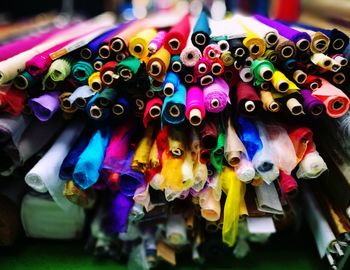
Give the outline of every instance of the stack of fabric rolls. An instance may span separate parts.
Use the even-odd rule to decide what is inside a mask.
[[[209,243],[206,253],[220,244],[209,240],[208,234],[222,234],[216,238],[234,250],[236,257],[243,257],[249,249],[248,242],[263,242],[278,229],[282,229],[293,214],[291,200],[304,180],[319,177],[327,168],[313,140],[313,130],[306,124],[320,119],[342,117],[349,109],[348,61],[342,54],[350,39],[337,29],[322,30],[303,25],[289,26],[259,15],[251,16],[236,15],[215,22],[204,9],[199,14],[178,16],[162,15],[116,24],[110,16],[104,15],[85,21],[73,22],[61,27],[52,27],[36,33],[34,38],[22,37],[0,46],[0,108],[3,112],[0,119],[1,175],[10,175],[33,157],[41,156],[26,174],[24,180],[35,192],[26,196],[22,203],[22,222],[28,236],[70,238],[80,235],[85,218],[83,208],[95,208],[96,213],[91,225],[90,247],[96,255],[106,255],[118,258],[130,253],[129,267],[148,269],[161,260],[176,264],[175,253],[186,247],[191,247],[193,260],[201,262],[205,254],[203,246]],[[44,215],[51,215],[61,222],[54,224]],[[38,193],[51,194],[52,202]]]

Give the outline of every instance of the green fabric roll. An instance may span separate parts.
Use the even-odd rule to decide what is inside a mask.
[[[222,128],[220,128],[219,131],[216,147],[211,151],[210,158],[211,162],[213,166],[219,174],[222,170],[223,160],[224,155],[225,135],[225,134]]]
[[[26,89],[31,88],[37,84],[38,82],[38,80],[36,79],[26,71],[23,72],[23,73],[19,75],[14,79],[14,83],[15,87],[22,90]]]
[[[58,59],[54,61],[51,65],[47,74],[51,77],[52,80],[58,82],[58,81],[62,81],[69,76],[71,72],[72,58],[70,57],[66,57],[64,58]]]
[[[270,61],[265,59],[263,60],[255,59],[257,60],[254,60],[251,67],[250,68],[251,72],[252,72],[256,82],[262,82],[267,81],[261,76],[260,72],[263,68],[267,68],[271,70],[272,72],[272,74],[275,70],[274,66],[273,65]]]
[[[107,107],[111,107],[115,102],[116,101],[118,96],[118,92],[116,89],[110,88],[105,88],[99,95],[96,99],[94,103],[99,107],[103,108]]]
[[[136,74],[141,64],[141,62],[136,57],[132,56],[129,56],[126,58],[117,65],[116,68],[115,72],[120,75],[123,80],[129,80],[134,76],[132,75]],[[128,76],[126,76],[122,73],[125,69],[130,72],[129,73]]]
[[[82,84],[87,84],[88,79],[90,75],[94,72],[94,68],[93,67],[89,62],[83,61],[78,61],[72,65],[72,74],[75,79]]]

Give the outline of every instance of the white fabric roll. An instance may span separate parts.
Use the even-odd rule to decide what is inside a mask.
[[[303,160],[299,163],[299,167],[296,174],[298,178],[311,179],[318,178],[322,173],[328,169],[326,164],[323,159],[319,154],[317,151],[315,151],[304,156]]]
[[[187,228],[184,217],[180,214],[171,214],[168,218],[166,225],[166,238],[169,243],[176,245],[182,245],[187,243],[187,233],[186,228]]]
[[[25,177],[25,182],[36,191],[43,193],[48,191],[59,207],[66,210],[72,206],[72,203],[63,196],[64,185],[64,181],[59,179],[59,172],[61,164],[76,140],[79,136],[83,129],[85,124],[81,121],[73,121],[67,126],[44,156],[39,161],[27,174]]]
[[[218,20],[209,20],[209,24],[211,31],[211,33],[210,38],[214,40],[229,39],[241,38],[245,38],[247,35],[246,31],[243,28],[234,18],[228,18],[230,19]]]
[[[72,205],[68,211],[64,211],[53,201],[51,199],[41,195],[39,196],[35,196],[31,194],[27,194],[22,200],[21,213],[21,219],[25,233],[29,237],[36,238],[59,239],[75,239],[81,237],[85,221],[85,213],[83,209],[76,205]]]

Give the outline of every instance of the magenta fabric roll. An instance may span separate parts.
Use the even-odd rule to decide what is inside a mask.
[[[217,113],[218,113],[224,110],[226,106],[229,101],[229,87],[226,82],[222,79],[218,77],[214,81],[211,85],[204,87],[203,91],[204,99],[204,103],[205,107],[208,112]]]
[[[192,87],[188,89],[186,100],[186,118],[189,119],[190,119],[190,114],[191,110],[196,109],[198,109],[201,113],[202,120],[205,116],[205,110],[203,94],[202,90],[197,86],[192,86]]]
[[[310,35],[305,32],[301,32],[294,29],[277,21],[270,19],[260,15],[255,15],[255,18],[259,21],[275,29],[279,32],[279,34],[295,43],[296,43],[302,39],[307,39],[305,40],[311,41],[311,39]]]
[[[50,57],[50,54],[57,51],[67,45],[75,39],[71,39],[66,41],[65,41],[54,46],[47,50],[42,53],[35,56],[31,59],[26,62],[26,68],[29,73],[34,77],[37,77],[43,75],[49,68],[53,61]]]
[[[49,120],[60,107],[59,92],[57,91],[53,91],[55,92],[49,92],[43,95],[36,98],[30,99],[28,102],[29,107],[31,108],[34,114],[40,121],[44,122]]]

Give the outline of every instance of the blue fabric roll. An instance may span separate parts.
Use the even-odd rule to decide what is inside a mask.
[[[162,109],[162,121],[163,121],[170,124],[178,124],[184,121],[186,117],[185,118],[186,104],[186,89],[184,85],[180,84],[179,83],[177,91],[171,96],[167,96],[164,100],[164,101]],[[172,111],[173,115],[170,115]]]
[[[195,46],[202,51],[209,43],[210,42],[210,38],[211,30],[209,26],[208,16],[206,10],[203,8],[200,14],[194,27],[193,32],[191,38],[191,40],[194,46]],[[199,44],[196,40],[196,36],[198,39],[198,34],[202,34],[205,38],[205,42],[199,42],[203,44]]]
[[[242,142],[246,148],[248,155],[251,161],[257,151],[261,150],[263,146],[259,134],[259,132],[256,126],[251,121],[246,118],[242,116],[238,117],[239,136]]]
[[[87,146],[80,156],[74,170],[73,175],[73,179],[76,184],[82,189],[86,189],[90,187],[96,183],[99,177],[99,169],[103,161],[106,149],[110,139],[111,133],[110,128],[104,129],[99,129],[94,133]]]
[[[110,115],[111,110],[108,108],[99,107],[95,105],[96,98],[97,99],[98,99],[100,95],[100,93],[97,93],[91,98],[85,108],[85,111],[89,118],[96,121],[103,121],[107,119]],[[98,107],[101,113],[101,116],[97,117],[94,115],[92,110],[91,109],[93,106]]]
[[[169,71],[169,73],[168,71],[163,82],[162,86],[163,90],[164,88],[166,85],[166,84],[170,83],[172,84],[174,88],[174,92],[176,92],[177,89],[179,84],[179,77],[173,72]]]
[[[296,61],[295,59],[291,59],[287,60],[283,65],[283,68],[286,73],[293,73],[291,72],[295,71]]]
[[[91,138],[92,132],[89,128],[86,128],[79,137],[70,151],[63,161],[61,166],[60,168],[59,175],[60,179],[65,180],[70,180],[73,178],[73,174],[76,164],[77,163],[80,156],[87,146],[88,145]]]

